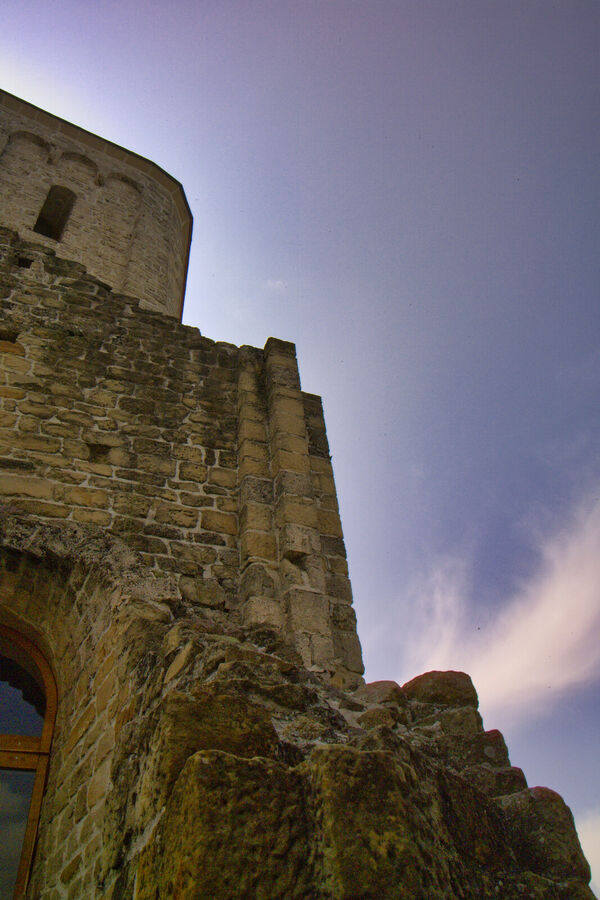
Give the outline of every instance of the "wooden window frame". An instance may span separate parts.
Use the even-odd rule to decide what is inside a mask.
[[[20,861],[12,900],[21,900],[25,894],[36,842],[38,825],[42,801],[47,778],[51,745],[57,706],[57,694],[56,683],[51,669],[45,658],[34,643],[14,629],[0,625],[0,637],[10,644],[16,663],[32,663],[42,679],[46,702],[46,708],[43,727],[41,735],[36,737],[12,734],[0,734],[0,768],[7,769],[34,771],[35,775],[28,816],[23,840]],[[30,670],[32,665],[24,666]]]

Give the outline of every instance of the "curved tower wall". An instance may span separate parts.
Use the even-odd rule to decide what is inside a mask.
[[[22,239],[54,249],[57,255],[83,264],[91,275],[111,285],[114,291],[139,298],[143,307],[181,319],[192,219],[181,185],[156,165],[135,154],[42,111],[4,92],[0,92],[0,205],[2,209],[2,224],[17,231]],[[61,187],[74,195],[74,201],[60,237],[48,236],[38,222],[52,187]],[[50,219],[58,211],[50,209]]]

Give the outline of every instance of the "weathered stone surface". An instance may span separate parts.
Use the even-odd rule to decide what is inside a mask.
[[[29,241],[53,247],[57,241],[33,229],[51,184],[67,185],[78,198],[60,238],[64,257],[84,264],[71,263],[69,267],[57,259],[53,268],[56,275],[70,275],[81,294],[95,295],[98,285],[87,280],[84,266],[98,278],[108,282],[116,289],[142,297],[147,307],[176,317],[180,315],[191,231],[191,216],[181,186],[157,166],[65,122],[58,128],[54,117],[2,92],[0,96],[0,137],[4,157],[0,172],[0,193],[2,197],[2,224],[18,230]],[[33,274],[32,266],[23,272]]]
[[[520,768],[511,766],[494,768],[490,763],[485,762],[466,767],[462,773],[467,780],[481,791],[492,797],[498,797],[521,791],[528,786],[523,772]]]
[[[583,855],[574,825],[572,814],[560,796],[548,788],[536,787],[498,799],[500,804],[515,831],[515,851],[520,862],[526,861],[529,868],[537,873],[564,879],[578,879],[588,883],[590,876],[589,866]]]
[[[407,706],[407,697],[396,682],[383,680],[383,681],[370,682],[359,687],[355,693],[357,699],[370,703],[388,703],[403,707]]]
[[[143,852],[137,870],[136,900],[153,900],[157,897],[184,900],[251,897],[263,900],[274,898],[307,898],[315,895],[308,820],[304,802],[302,780],[298,773],[272,760],[260,759],[241,759],[221,752],[201,752],[189,759],[174,788],[163,818]]]
[[[423,761],[402,762],[389,751],[360,751],[339,745],[315,749],[304,763],[290,767],[265,759],[241,759],[221,752],[202,751],[189,758],[175,785],[164,814],[141,853],[136,868],[138,900],[175,897],[184,900],[212,897],[317,898],[337,900],[389,898],[393,900],[494,897],[563,898],[567,885],[526,870],[519,872],[506,839],[502,813],[497,807],[478,804],[476,793],[452,776],[423,767]],[[589,897],[584,883],[570,879],[571,897]]]
[[[477,695],[469,676],[460,672],[445,672],[431,671],[418,676],[402,686],[402,690],[409,698],[425,703],[438,704],[442,706],[471,706],[476,709],[478,705]]]
[[[376,706],[368,709],[356,718],[358,723],[362,728],[370,729],[378,727],[382,725],[392,726],[394,723],[394,717],[391,711],[383,706]]]

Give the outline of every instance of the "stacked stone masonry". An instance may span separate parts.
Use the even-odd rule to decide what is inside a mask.
[[[191,227],[191,216],[181,185],[153,163],[25,103],[0,90],[0,196],[2,200],[2,224],[18,230],[22,237],[40,242],[55,250],[59,242],[34,231],[37,219],[52,185],[68,188],[75,194],[75,204],[60,241],[61,255],[86,266],[89,272],[121,292],[139,298],[142,306],[181,318]]]
[[[299,649],[306,664],[335,675],[341,684],[363,672],[334,485],[319,398],[301,392],[293,344],[269,339],[264,351],[214,342],[169,318],[142,309],[129,298],[117,295],[77,264],[56,258],[54,252],[3,230],[0,236],[0,495],[14,510],[41,518],[92,524],[124,540],[155,573],[173,573],[184,598],[215,617],[234,617],[247,624],[269,624],[286,634]]]
[[[270,628],[216,622],[183,601],[172,577],[155,578],[123,543],[93,527],[5,512],[0,523],[0,584],[3,620],[32,636],[53,664],[60,698],[52,759],[27,900],[199,900],[203,898],[302,898],[306,900],[501,898],[505,900],[592,900],[589,869],[580,849],[570,812],[558,795],[544,788],[529,789],[520,769],[512,767],[501,734],[483,729],[472,684],[463,673],[427,673],[402,686],[386,681],[342,691],[304,666],[299,653]]]

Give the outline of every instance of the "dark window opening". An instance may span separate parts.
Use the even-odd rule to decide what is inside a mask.
[[[1,896],[8,899],[14,897],[21,855],[21,851],[25,838],[28,817],[35,781],[35,771],[0,768],[0,792],[2,799],[0,810],[0,827],[3,840],[0,846],[0,884]]]
[[[49,754],[56,708],[56,686],[48,664],[38,649],[25,636],[0,625],[0,897],[20,900],[24,898],[35,847],[37,827],[49,761]]]
[[[33,230],[56,241],[60,240],[72,210],[76,197],[72,191],[65,187],[54,185],[50,189],[39,215]]]
[[[26,257],[19,257],[17,261],[18,268],[19,267],[24,268],[30,268],[32,264],[33,260]]]
[[[41,733],[46,709],[46,699],[43,689],[34,676],[13,659],[0,654],[0,733],[10,733],[14,732],[36,734]],[[30,731],[33,722],[35,730]]]

